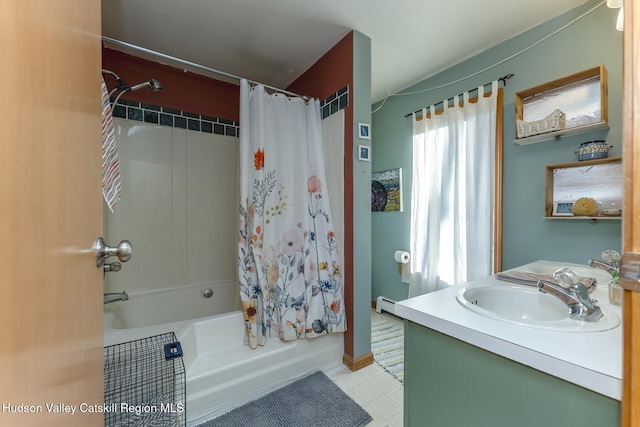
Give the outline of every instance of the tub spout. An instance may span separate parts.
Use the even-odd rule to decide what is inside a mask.
[[[129,299],[128,295],[124,290],[123,292],[117,293],[108,293],[104,294],[103,304],[104,303],[105,304],[112,303],[118,301],[126,301]]]

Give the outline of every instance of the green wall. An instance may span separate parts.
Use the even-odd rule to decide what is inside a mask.
[[[622,33],[614,30],[618,11],[602,5],[589,14],[527,51],[489,70],[450,86],[420,94],[390,97],[381,109],[372,115],[372,172],[402,167],[404,211],[400,213],[388,212],[372,212],[372,300],[382,295],[395,300],[407,299],[409,285],[402,283],[393,254],[396,249],[408,250],[410,239],[410,205],[412,165],[412,122],[405,114],[509,74],[514,74],[504,89],[503,268],[507,269],[541,259],[585,263],[590,258],[597,258],[603,249],[621,249],[621,222],[616,220],[591,222],[587,220],[544,220],[545,165],[577,161],[576,152],[581,142],[604,138],[612,147],[609,156],[622,156]],[[609,130],[597,132],[523,146],[515,145],[514,93],[595,66],[603,63],[608,71],[609,115]],[[430,88],[451,82],[489,67],[527,48],[599,4],[599,0],[589,2],[419,83],[402,92],[410,92]],[[433,41],[446,43],[446,38]],[[380,106],[380,102],[373,106],[373,111]]]
[[[369,332],[371,328],[371,264],[372,232],[370,202],[370,190],[371,162],[359,161],[357,155],[357,146],[365,141],[358,138],[357,123],[371,123],[371,40],[366,36],[354,30],[353,35],[353,87],[350,93],[353,110],[353,148],[352,152],[353,166],[353,192],[354,196],[353,217],[353,249],[354,279],[353,325],[347,326],[354,329],[354,359],[367,354],[371,352],[371,336]]]

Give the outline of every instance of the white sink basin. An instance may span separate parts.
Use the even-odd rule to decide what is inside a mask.
[[[600,305],[604,316],[596,322],[587,322],[573,319],[569,317],[569,307],[554,296],[540,292],[536,287],[520,285],[496,285],[494,286],[473,286],[463,288],[457,292],[456,298],[462,306],[480,315],[509,323],[541,329],[568,332],[595,332],[608,330],[617,327],[620,323],[619,317],[608,309]]]

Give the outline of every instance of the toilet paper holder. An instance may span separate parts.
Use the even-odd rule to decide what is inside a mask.
[[[394,254],[394,259],[398,264],[398,272],[402,277],[402,283],[409,283],[410,273],[410,266],[411,256],[409,252],[400,250],[396,250]]]

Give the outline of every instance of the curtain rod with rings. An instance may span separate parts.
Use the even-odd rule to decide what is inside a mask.
[[[103,35],[101,40],[118,45],[156,56],[204,71],[240,81],[244,78],[242,77],[199,64],[149,49]],[[261,85],[268,89],[288,95],[302,98],[308,101],[309,97],[301,95],[285,90],[258,82],[249,79],[245,79],[250,83],[256,85]]]
[[[508,74],[496,80],[504,82],[503,83],[503,87],[506,86],[506,81],[514,76],[514,74]],[[442,104],[444,107],[444,101],[441,101],[433,105],[434,107]],[[413,112],[404,115],[405,119],[406,117],[410,117],[415,113]],[[454,100],[454,97],[451,97],[445,100],[448,102]],[[484,87],[492,84],[492,82],[491,82],[483,84],[482,86]],[[467,92],[471,92],[478,89],[478,87],[475,87]],[[415,112],[416,114],[421,112],[423,110],[421,109],[416,111]],[[457,96],[462,96],[462,94],[461,94]],[[425,107],[428,108],[430,107]]]

